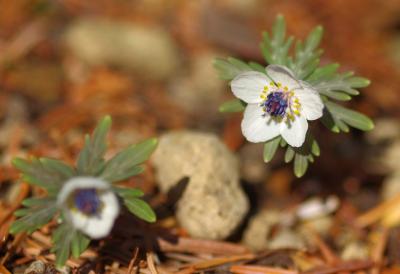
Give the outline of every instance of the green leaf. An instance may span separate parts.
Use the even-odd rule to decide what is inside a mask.
[[[264,154],[263,152],[264,158],[264,162],[266,163],[272,160],[281,141],[281,137],[279,136],[275,138],[264,143]]]
[[[285,163],[288,163],[292,161],[295,155],[295,150],[290,146],[288,146],[285,153],[284,159]]]
[[[78,231],[76,231],[74,237],[72,238],[71,245],[72,256],[75,258],[79,258],[80,255],[86,250],[90,243],[90,238],[89,238],[85,235],[82,233]]]
[[[143,167],[137,167],[137,165],[141,164],[148,159],[153,152],[156,148],[158,142],[156,138],[152,138],[130,147],[120,152],[107,162],[104,169],[100,175],[103,179],[109,182],[115,182],[120,181],[126,179],[143,171]]]
[[[132,213],[139,218],[152,223],[156,221],[156,217],[155,213],[148,203],[140,199],[136,198],[126,198],[128,199],[124,199],[124,203],[130,212]]]
[[[308,167],[308,157],[307,155],[303,155],[299,153],[296,153],[294,159],[294,172],[295,176],[299,178],[303,176],[305,173]]]
[[[16,168],[22,172],[22,176],[24,180],[31,184],[36,185],[42,188],[46,189],[50,196],[55,196],[62,185],[68,179],[73,176],[74,170],[69,166],[60,161],[47,158],[36,158],[34,157],[29,161],[19,158],[15,158],[12,163]]]
[[[107,146],[106,141],[106,136],[111,126],[111,117],[106,115],[100,122],[95,129],[91,138],[87,135],[85,138],[85,143],[84,147],[80,153],[77,160],[77,165],[78,173],[82,175],[89,175],[96,176],[103,169],[104,165],[104,155],[106,151]]]
[[[307,81],[311,83],[314,83],[322,81],[327,79],[331,79],[336,73],[340,65],[336,63],[332,63],[318,68],[314,70],[314,72],[306,78]]]
[[[339,133],[340,131],[339,127],[336,125],[330,112],[326,110],[324,110],[323,115],[321,118],[321,122],[322,122],[324,126],[331,130],[331,131],[335,133]]]
[[[335,73],[332,75],[326,76],[322,78],[318,78],[314,77],[309,81],[312,86],[322,94],[327,94],[340,91],[349,95],[354,96],[358,95],[360,93],[354,88],[363,87],[369,84],[369,80],[359,77],[353,77],[353,72],[347,72],[345,73]]]
[[[15,234],[21,232],[26,232],[31,233],[40,228],[49,222],[54,216],[58,212],[58,208],[54,199],[46,198],[37,198],[24,201],[25,204],[30,204],[31,206],[16,211],[15,214],[19,218],[14,222],[12,224],[9,230],[11,234]]]
[[[230,112],[228,113],[237,112],[243,112],[247,104],[239,99],[234,99],[224,103],[219,107],[219,111],[222,113],[225,113]]]
[[[141,197],[145,194],[139,189],[130,188],[118,187],[113,187],[113,191],[117,193],[120,197],[124,199],[137,198]]]
[[[263,33],[263,38],[260,47],[263,55],[265,59],[268,64],[272,64],[287,65],[288,61],[288,53],[291,46],[293,42],[293,37],[286,38],[286,25],[284,17],[282,15],[278,15],[273,25],[272,30],[272,35],[266,32]]]
[[[321,49],[318,49],[323,33],[323,29],[322,26],[318,26],[313,29],[305,40],[304,44],[300,41],[296,42],[295,52],[295,56],[294,60],[289,63],[289,66],[292,70],[295,75],[298,79],[305,79],[311,75],[317,68],[319,64],[319,58],[323,52]]]
[[[68,223],[64,222],[58,226],[56,230],[53,231],[52,239],[53,245],[51,251],[56,253],[56,266],[59,268],[63,267],[71,254],[77,259],[83,251],[85,251],[90,243],[90,239],[77,230]]]
[[[232,60],[236,60],[238,59],[228,58],[228,60],[225,60],[221,58],[217,58],[216,60],[215,58],[213,65],[214,67],[217,71],[220,78],[226,80],[230,80],[234,79],[237,75],[243,72],[254,70],[249,66],[247,64],[246,68],[243,64],[245,63],[240,61],[240,63],[235,61],[232,64]]]
[[[314,138],[312,138],[311,143],[311,150],[312,154],[316,156],[320,156],[320,148],[317,142]]]
[[[360,113],[346,108],[332,102],[327,101],[325,104],[327,109],[332,116],[337,126],[342,130],[343,124],[348,125],[361,130],[365,131],[372,130],[374,127],[372,120],[366,116]]]

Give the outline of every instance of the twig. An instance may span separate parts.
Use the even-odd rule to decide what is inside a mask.
[[[371,267],[375,266],[375,263],[371,260],[366,260],[364,261],[354,261],[344,262],[340,264],[333,266],[323,267],[319,267],[316,269],[304,272],[301,274],[331,274],[346,271],[346,272],[357,271],[371,268]]]
[[[387,242],[389,233],[388,234],[388,229],[384,228],[383,229],[382,231],[381,231],[376,244],[374,248],[372,249],[371,254],[371,258],[377,265],[371,270],[371,274],[379,274],[380,272],[380,266],[382,265],[382,261],[384,252]]]
[[[243,274],[294,274],[298,274],[298,271],[279,268],[268,267],[264,266],[250,265],[235,265],[230,268],[230,271],[234,273]]]
[[[161,238],[158,239],[158,244],[161,251],[166,252],[185,252],[197,254],[202,253],[209,253],[217,255],[236,255],[250,253],[249,249],[241,245],[225,242],[216,241],[208,240],[194,239],[181,237],[177,239],[176,243],[172,243],[165,240]]]

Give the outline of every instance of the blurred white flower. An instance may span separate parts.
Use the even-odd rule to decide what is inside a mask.
[[[254,71],[243,72],[234,78],[231,83],[231,88],[234,95],[248,104],[245,110],[243,120],[241,125],[243,134],[248,141],[256,143],[270,140],[281,135],[288,144],[293,147],[300,147],[304,143],[308,125],[307,120],[315,120],[321,117],[323,113],[323,103],[317,91],[305,82],[297,80],[293,74],[288,68],[278,65],[270,65],[266,68],[267,76],[263,73]]]
[[[66,182],[58,195],[57,201],[59,206],[63,209],[64,215],[69,222],[77,229],[81,231],[85,234],[94,239],[102,238],[108,235],[112,228],[115,220],[119,212],[119,204],[116,196],[108,183],[98,178],[92,177],[73,177]]]

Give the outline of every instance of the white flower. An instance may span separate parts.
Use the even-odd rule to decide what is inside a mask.
[[[271,140],[280,134],[288,144],[293,147],[300,147],[304,143],[308,125],[307,120],[316,120],[322,116],[324,106],[318,92],[305,82],[297,80],[289,69],[283,66],[277,65],[269,65],[266,69],[267,75],[260,72],[250,71],[242,73],[235,77],[231,83],[231,88],[234,95],[248,104],[245,110],[241,126],[243,134],[248,141],[256,143]]]
[[[98,178],[90,177],[74,177],[65,182],[65,183],[58,195],[57,202],[60,207],[64,210],[64,214],[67,220],[77,229],[94,239],[102,238],[108,235],[112,228],[115,220],[119,212],[119,204],[116,196],[108,183]]]

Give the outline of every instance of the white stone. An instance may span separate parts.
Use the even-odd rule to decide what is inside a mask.
[[[189,177],[189,182],[177,206],[177,218],[180,224],[191,236],[208,239],[223,239],[231,235],[241,222],[248,210],[248,200],[240,186],[238,160],[214,134],[189,131],[181,131],[168,133],[160,137],[159,145],[152,158],[156,172],[156,180],[162,192],[167,192],[184,177]]]

